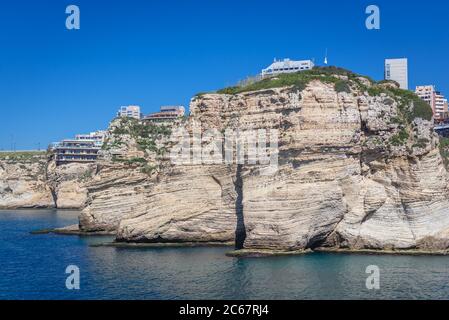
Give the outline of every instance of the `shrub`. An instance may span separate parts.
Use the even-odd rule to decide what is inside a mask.
[[[412,111],[411,118],[415,119],[416,118],[421,118],[425,120],[431,121],[433,116],[433,112],[432,111],[431,106],[421,99],[419,98],[413,100],[413,107]]]
[[[151,175],[156,169],[157,171],[157,166],[149,165],[145,165],[145,166],[141,168],[141,172],[147,174],[147,175]]]
[[[399,133],[391,137],[390,140],[391,145],[396,146],[404,145],[409,137],[409,135],[407,131],[404,128],[400,130]]]
[[[374,85],[369,88],[367,88],[367,91],[369,95],[374,97],[377,96],[381,95],[383,93],[387,94],[389,93],[387,89],[383,87],[375,85]]]
[[[402,118],[397,116],[396,117],[392,117],[391,119],[391,123],[400,124],[400,125],[404,125],[404,122]]]
[[[402,103],[399,108],[409,123],[410,123],[416,118],[421,118],[430,121],[433,117],[433,113],[430,105],[425,102],[414,93],[410,91],[401,89],[394,89],[392,88],[388,90],[396,97],[400,99]]]
[[[351,91],[350,86],[348,81],[343,80],[339,80],[335,83],[334,87],[336,92],[340,93],[343,92],[350,93]]]
[[[78,179],[79,182],[84,182],[90,180],[93,176],[93,172],[89,170],[87,171],[85,171]]]
[[[153,151],[157,151],[156,142],[153,140],[149,138],[140,138],[136,140],[139,147],[142,151],[148,150]]]
[[[133,157],[135,158],[128,159],[124,159],[113,156],[112,159],[113,162],[121,162],[127,165],[140,164],[146,164],[147,162],[147,160],[143,158]]]
[[[420,138],[413,146],[414,147],[421,148],[425,148],[430,141],[428,139],[424,138]]]

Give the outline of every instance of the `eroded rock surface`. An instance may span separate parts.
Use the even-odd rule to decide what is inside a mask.
[[[87,198],[87,190],[83,185],[95,175],[96,169],[96,164],[79,164],[75,163],[59,166],[45,155],[32,156],[26,159],[16,159],[0,160],[0,209],[41,208],[81,209],[85,206]]]
[[[214,242],[241,241],[241,247],[246,249],[295,250],[323,247],[358,249],[446,249],[449,224],[447,173],[438,150],[438,138],[433,131],[431,122],[417,118],[410,124],[400,123],[400,101],[384,94],[372,96],[360,91],[336,92],[333,85],[319,81],[312,81],[303,91],[291,87],[270,89],[233,95],[209,94],[192,99],[191,116],[185,127],[189,130],[200,123],[202,132],[211,128],[223,133],[227,129],[253,130],[262,129],[279,129],[279,168],[273,175],[261,175],[260,167],[252,165],[171,165],[166,158],[157,160],[162,164],[156,175],[145,176],[139,172],[118,174],[116,170],[107,171],[111,178],[101,178],[89,189],[90,201],[82,216],[81,225],[102,229],[117,230],[118,241],[143,242]]]
[[[233,94],[206,94],[193,98],[190,105],[191,115],[188,120],[175,123],[170,130],[182,127],[190,134],[199,126],[202,133],[211,128],[223,135],[228,130],[278,130],[278,168],[271,174],[266,174],[266,166],[248,164],[208,164],[202,163],[176,164],[168,157],[176,142],[169,138],[166,128],[147,128],[131,121],[121,125],[118,119],[111,126],[109,139],[100,162],[96,168],[62,168],[47,176],[55,184],[46,184],[44,179],[19,179],[19,169],[0,167],[0,182],[1,203],[10,205],[25,204],[51,204],[51,192],[58,198],[58,206],[69,207],[87,203],[80,216],[80,231],[85,232],[103,231],[115,233],[119,242],[170,242],[217,243],[234,242],[237,248],[250,250],[297,251],[321,248],[360,250],[446,250],[449,246],[449,198],[448,175],[438,148],[439,140],[431,122],[413,114],[414,104],[393,86],[387,87],[398,95],[384,93],[382,87],[370,91],[371,82],[364,78],[355,81],[340,77],[340,81],[348,81],[348,88],[331,81],[313,80],[304,87],[290,86]],[[40,166],[35,164],[31,172],[40,172]],[[32,194],[28,190],[41,190]]]
[[[24,161],[17,161],[14,159],[0,160],[0,209],[35,208],[45,208],[54,207],[54,203],[51,190],[46,181],[46,173],[47,161],[46,157],[39,156],[35,158]]]

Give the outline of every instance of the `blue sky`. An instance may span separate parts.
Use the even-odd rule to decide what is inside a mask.
[[[188,104],[191,97],[198,92],[213,90],[233,84],[249,75],[254,75],[271,63],[274,57],[297,59],[315,58],[317,63],[322,63],[325,49],[329,49],[329,63],[382,80],[384,58],[408,57],[410,87],[420,84],[434,84],[449,96],[449,30],[448,26],[449,4],[444,0],[429,0],[423,3],[402,0],[388,1],[368,1],[234,0],[183,1],[163,0],[75,0],[69,1],[51,0],[27,1],[15,0],[1,2],[0,20],[0,150],[10,149],[12,141],[18,149],[33,149],[76,134],[106,128],[120,105],[139,104],[146,114],[155,111],[163,104]],[[65,7],[71,4],[79,5],[81,13],[81,29],[68,31],[65,27]],[[381,30],[367,30],[365,26],[365,8],[371,4],[379,5],[381,12]]]

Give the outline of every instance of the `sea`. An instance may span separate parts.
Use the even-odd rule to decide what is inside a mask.
[[[110,236],[73,236],[50,234],[31,234],[32,231],[66,226],[77,223],[78,211],[38,210],[10,210],[0,212],[0,299],[45,299],[68,300],[129,299],[147,300],[198,299],[245,299],[292,299],[296,300],[325,299],[339,300],[354,299],[449,299],[449,256],[416,256],[314,253],[305,255],[257,258],[238,258],[226,256],[226,252],[231,251],[233,247],[193,247],[129,248],[100,246],[114,241]]]

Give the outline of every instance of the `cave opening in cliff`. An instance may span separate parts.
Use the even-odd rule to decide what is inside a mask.
[[[241,174],[242,168],[242,164],[237,165],[235,185],[235,190],[237,195],[235,205],[237,220],[236,228],[235,233],[235,249],[238,250],[243,249],[244,245],[244,242],[246,238],[246,230],[244,218],[243,207],[243,187],[242,172]]]

